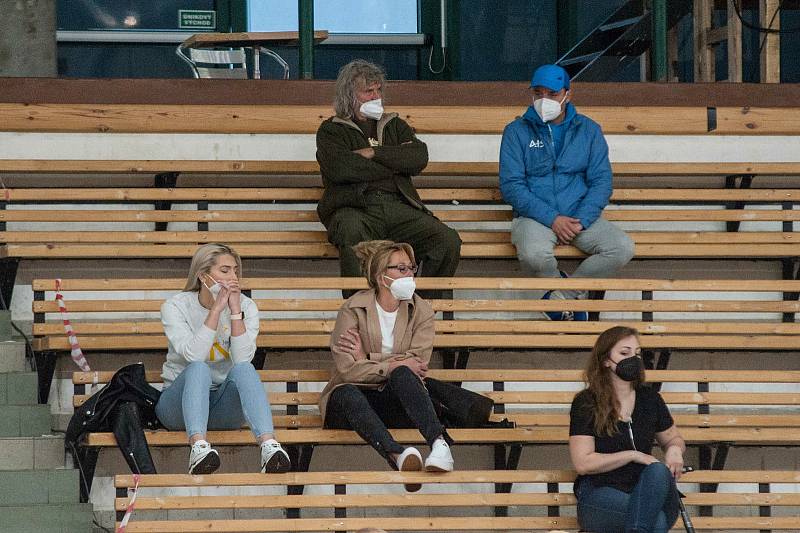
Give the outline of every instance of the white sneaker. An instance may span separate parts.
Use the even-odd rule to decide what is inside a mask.
[[[421,471],[423,466],[421,453],[416,448],[412,447],[408,447],[397,458],[396,463],[399,471],[404,472]],[[415,492],[421,489],[421,484],[417,483],[408,483],[404,485],[406,490],[409,492]]]
[[[435,441],[431,447],[431,452],[425,461],[425,470],[429,472],[449,472],[453,470],[454,466],[454,462],[448,443],[441,437]]]
[[[194,475],[202,475],[212,473],[218,469],[220,465],[220,458],[218,452],[210,446],[208,442],[204,440],[198,440],[191,447],[189,463],[189,474]]]
[[[289,456],[278,442],[273,439],[269,439],[261,444],[261,473],[284,473],[289,471],[291,464]]]

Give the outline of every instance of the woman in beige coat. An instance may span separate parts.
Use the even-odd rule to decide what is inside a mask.
[[[430,304],[415,294],[414,274],[417,270],[412,249],[409,244],[386,241],[367,241],[353,247],[370,288],[358,292],[344,302],[338,313],[336,325],[331,337],[331,351],[335,364],[330,381],[322,392],[320,406],[326,428],[353,429],[395,467],[402,471],[422,470],[422,457],[416,448],[402,446],[393,439],[386,428],[418,428],[432,449],[424,463],[425,471],[452,471],[453,461],[449,448],[450,439],[438,418],[424,383],[432,350],[434,334],[434,313]],[[408,491],[419,488],[407,486]]]

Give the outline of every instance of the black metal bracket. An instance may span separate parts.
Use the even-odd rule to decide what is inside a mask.
[[[759,506],[759,517],[771,517],[771,508],[768,504],[764,506]],[[770,494],[770,483],[759,483],[759,494]],[[759,533],[770,533],[772,530],[765,530],[761,529]]]
[[[442,357],[443,369],[466,369],[469,360],[470,352],[469,348],[462,348],[457,350],[451,349],[444,349],[440,351]],[[439,294],[431,294],[431,296],[439,297],[442,299],[453,299],[453,290],[443,290],[441,291],[427,291],[431,293],[437,292]],[[454,311],[442,311],[442,319],[446,321],[454,320]]]
[[[707,107],[707,130],[709,133],[717,129],[717,111],[716,107]]]
[[[101,448],[82,445],[78,443],[77,448],[70,442],[68,449],[73,459],[73,466],[78,469],[79,477],[79,500],[82,504],[88,502],[96,468]],[[127,489],[117,489],[117,497],[127,498]],[[117,521],[121,520],[124,512],[117,514]],[[122,491],[122,495],[120,497],[120,491]]]
[[[154,183],[155,188],[175,188],[180,172],[167,172],[165,173],[155,174]],[[171,209],[172,202],[168,201],[156,201],[154,204],[154,209],[167,211]],[[168,222],[155,222],[155,231],[167,231]]]
[[[34,354],[35,358],[38,383],[38,399],[40,404],[47,404],[50,390],[58,355],[56,351],[39,351]]]
[[[286,384],[286,393],[297,393],[299,389],[297,381],[288,381]],[[298,405],[294,404],[286,405],[285,410],[286,410],[286,414],[290,416],[294,415],[295,416],[299,414]]]
[[[588,298],[590,300],[603,300],[605,296],[605,291],[589,291]],[[599,321],[600,317],[600,311],[590,311],[588,315],[589,321]]]
[[[800,273],[800,258],[796,257],[784,258],[781,260],[782,264],[782,276],[784,280],[797,280]],[[800,293],[796,292],[783,292],[783,301],[797,301]],[[782,313],[782,322],[787,323],[795,322],[795,313]],[[790,227],[788,231],[792,231]]]
[[[257,347],[253,358],[252,363],[256,370],[260,370],[264,368],[266,361],[268,349],[264,347]]]
[[[710,386],[708,382],[697,382],[697,389],[699,394],[708,393],[710,390]],[[698,414],[704,415],[710,414],[710,405],[702,403],[699,403],[697,407]]]
[[[462,348],[457,351],[457,356],[455,366],[456,369],[466,369],[468,362],[470,354],[470,350],[466,348]]]
[[[347,518],[347,507],[334,507],[334,514],[335,518],[339,519],[343,519]],[[335,484],[334,487],[334,495],[346,495],[346,485],[342,484]],[[338,530],[334,533],[347,533],[343,530]]]
[[[663,370],[667,368],[671,357],[671,353],[670,349],[663,349],[658,352],[658,357],[656,358],[656,350],[643,350],[642,356],[646,369]],[[648,383],[654,391],[660,391],[662,384],[661,382],[653,381],[648,381]]]
[[[296,472],[308,472],[314,449],[314,444],[304,444],[302,445],[289,445],[286,450],[291,462],[291,471]],[[287,495],[302,495],[304,491],[304,485],[287,485]],[[299,385],[297,381],[286,381],[286,393],[297,393]],[[300,508],[286,508],[286,514],[287,518],[300,518]],[[298,405],[286,405],[285,409],[287,416],[298,415],[299,411]]]
[[[123,498],[123,499],[128,497],[128,489],[125,487],[116,488],[116,498]],[[124,519],[125,511],[116,511],[115,514],[116,522],[120,522]]]
[[[10,309],[16,277],[20,261],[20,258],[12,257],[7,257],[0,260],[0,290],[7,309]]]
[[[286,451],[290,458],[292,467],[290,471],[297,472],[308,472],[314,449],[314,444],[304,444],[302,445],[292,445],[288,446]],[[302,495],[304,491],[304,485],[287,485],[287,495]],[[291,519],[300,518],[300,508],[286,508],[286,517]]]
[[[522,444],[516,443],[511,445],[499,444],[494,445],[495,465],[495,470],[517,470],[521,456],[522,448]],[[511,492],[513,483],[495,483],[495,494],[506,494]],[[508,516],[508,506],[495,506],[495,516],[501,517]]]
[[[717,449],[714,455],[711,445],[699,445],[699,465],[702,470],[723,470],[727,459],[731,443],[717,443]],[[700,483],[700,492],[713,493],[717,491],[718,483]],[[709,517],[713,515],[713,506],[699,506],[699,516]]]
[[[443,369],[455,369],[456,365],[456,351],[451,349],[441,349],[440,352],[442,360],[442,365]]]
[[[734,175],[726,176],[725,181],[725,189],[750,189],[754,175],[750,174],[743,174],[741,175]],[[739,231],[740,225],[740,221],[726,221],[726,232],[735,232]],[[726,202],[726,209],[734,209],[739,210],[744,208],[746,203],[741,201]],[[739,180],[737,184],[737,179]]]
[[[205,201],[197,202],[197,211],[208,211],[209,206],[209,202]],[[197,223],[197,231],[209,231],[209,225],[207,221],[203,222],[199,221]]]
[[[458,349],[459,350],[445,349],[440,351],[442,359],[443,369],[466,369],[470,354],[470,350],[466,348]],[[452,382],[454,385],[461,386],[461,381],[457,382]]]
[[[644,322],[652,322],[654,317],[652,311],[643,311],[641,314],[641,320]],[[653,291],[646,290],[642,291],[642,295],[641,297],[642,301],[653,301]]]
[[[560,506],[547,506],[547,517],[560,517]],[[559,491],[559,484],[556,482],[547,482],[547,490],[548,494],[557,494]]]

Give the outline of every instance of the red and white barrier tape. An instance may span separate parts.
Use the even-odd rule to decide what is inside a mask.
[[[77,337],[68,318],[67,311],[61,292],[61,279],[55,279],[55,297],[62,319],[65,331],[71,346],[71,357],[73,361],[82,371],[87,372],[91,371],[78,342]]]
[[[134,488],[129,491],[131,496],[129,502],[128,502],[126,511],[115,533],[124,533],[128,523],[135,508],[135,503],[138,491],[140,476],[139,474],[133,474]]]

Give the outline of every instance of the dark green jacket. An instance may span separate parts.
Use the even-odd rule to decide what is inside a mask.
[[[369,147],[370,143],[358,126],[351,120],[332,117],[323,122],[317,132],[317,159],[319,163],[325,189],[317,209],[320,220],[327,226],[331,216],[338,209],[344,207],[366,208],[364,193],[371,181],[393,179],[398,189],[411,205],[428,213],[411,181],[411,176],[419,174],[427,165],[428,153],[426,144],[416,138],[414,130],[394,113],[386,114],[377,122],[377,133],[379,145],[374,147],[375,155],[370,160],[352,151]]]

